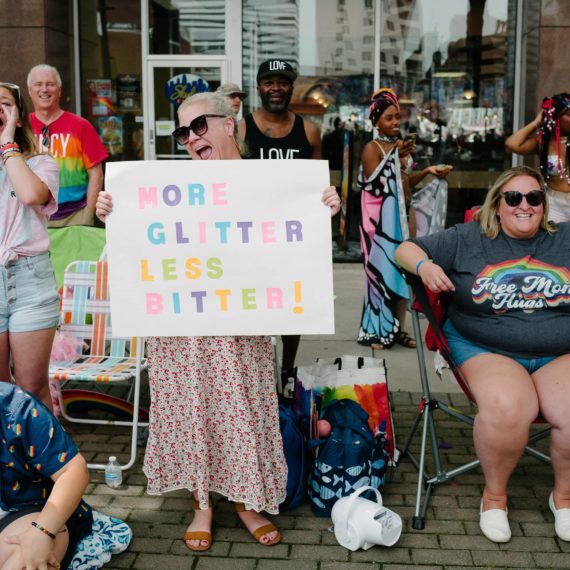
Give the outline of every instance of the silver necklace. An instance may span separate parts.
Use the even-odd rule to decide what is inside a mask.
[[[398,138],[397,136],[393,136],[393,137],[383,135],[379,135],[378,138],[379,141],[389,143],[393,143],[397,142]]]

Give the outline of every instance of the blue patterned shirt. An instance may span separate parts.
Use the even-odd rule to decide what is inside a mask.
[[[17,511],[28,506],[45,504],[50,494],[54,484],[50,477],[62,468],[79,453],[75,444],[50,411],[31,395],[17,386],[4,382],[0,382],[0,509],[7,511]],[[92,509],[82,501],[71,517],[79,526],[92,527]]]

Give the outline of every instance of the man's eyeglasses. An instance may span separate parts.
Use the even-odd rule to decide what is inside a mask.
[[[49,147],[50,140],[49,133],[49,129],[48,125],[45,125],[42,130],[41,132],[42,138],[42,143],[43,147]]]
[[[226,118],[226,115],[218,114],[203,114],[192,120],[188,126],[180,126],[172,132],[172,135],[176,140],[178,144],[183,145],[187,144],[191,131],[195,133],[195,135],[200,136],[204,135],[208,130],[207,118],[212,117]]]
[[[16,94],[17,98],[16,104],[17,103],[19,109],[21,110],[23,109],[22,98],[20,88],[18,85],[11,83],[4,82],[0,82],[0,87],[4,87],[7,88]]]
[[[533,190],[525,194],[518,191],[506,191],[500,194],[505,198],[506,204],[511,207],[515,207],[519,206],[524,198],[529,206],[536,207],[544,203],[545,199],[545,193],[539,190]]]

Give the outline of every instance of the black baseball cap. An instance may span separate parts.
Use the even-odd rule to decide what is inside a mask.
[[[278,59],[274,59],[263,62],[259,67],[257,77],[257,83],[259,84],[260,80],[264,78],[264,77],[276,75],[285,77],[292,83],[296,80],[297,74],[292,66],[286,61]]]

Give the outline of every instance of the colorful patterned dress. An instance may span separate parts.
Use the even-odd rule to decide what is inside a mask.
[[[397,301],[408,298],[408,287],[401,270],[394,259],[394,251],[408,235],[404,195],[400,175],[400,162],[396,147],[387,154],[367,180],[361,170],[359,174],[358,183],[362,190],[361,198],[362,220],[360,230],[365,276],[364,303],[361,324],[358,337],[358,343],[364,345],[380,344],[387,348],[394,344],[401,325],[395,315]]]
[[[207,508],[209,491],[219,493],[233,502],[242,502],[255,510],[276,514],[286,494],[287,468],[284,457],[279,426],[278,407],[274,376],[272,347],[269,337],[153,337],[148,339],[149,377],[151,393],[150,428],[144,464],[149,494],[159,494],[178,489],[197,490],[201,508]]]

